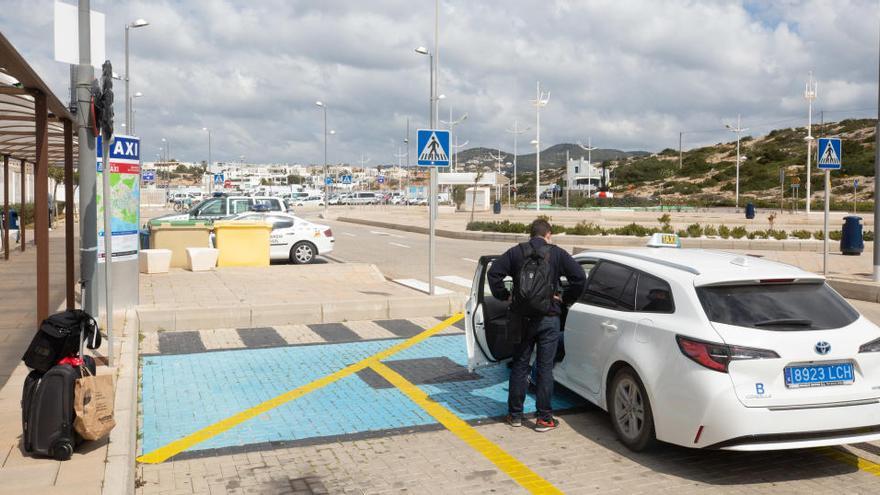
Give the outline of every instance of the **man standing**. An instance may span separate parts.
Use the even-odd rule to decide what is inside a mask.
[[[511,322],[508,327],[508,333],[517,332],[512,342],[518,341],[514,350],[509,386],[507,423],[515,427],[521,426],[532,348],[537,345],[536,365],[537,369],[536,398],[537,408],[536,431],[545,432],[558,427],[558,421],[553,417],[551,402],[554,381],[552,373],[557,346],[561,334],[560,319],[563,309],[578,300],[585,288],[586,276],[581,266],[565,250],[550,244],[552,228],[547,220],[537,219],[531,224],[529,241],[513,247],[496,259],[488,273],[488,282],[493,296],[498,299],[511,301],[509,315]],[[561,297],[559,289],[560,279],[563,275],[567,278],[568,288]],[[504,286],[505,276],[511,276],[513,280],[513,293]]]

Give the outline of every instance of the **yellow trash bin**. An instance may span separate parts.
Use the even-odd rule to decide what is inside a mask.
[[[270,265],[270,240],[271,224],[263,222],[227,221],[216,221],[214,224],[216,248],[219,250],[218,267],[244,266],[249,267],[261,267]]]
[[[187,259],[186,248],[193,247],[210,247],[210,223],[203,221],[188,220],[170,221],[159,221],[150,222],[150,249],[166,249],[171,250],[172,254],[170,267],[183,268],[187,266]]]

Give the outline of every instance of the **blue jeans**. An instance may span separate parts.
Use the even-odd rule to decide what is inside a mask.
[[[552,417],[552,410],[551,401],[554,383],[552,373],[560,331],[560,316],[548,316],[531,320],[527,325],[522,339],[514,350],[509,386],[508,409],[510,416],[521,417],[523,413],[523,405],[528,385],[527,379],[530,369],[530,360],[533,347],[537,346],[536,366],[537,370],[536,389],[537,418],[547,420]]]

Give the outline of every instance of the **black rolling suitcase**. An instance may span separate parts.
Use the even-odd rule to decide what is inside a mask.
[[[25,381],[21,399],[23,432],[22,441],[25,452],[48,456],[61,460],[70,459],[75,447],[81,440],[74,430],[74,389],[76,380],[82,376],[80,368],[69,364],[55,364],[62,358],[83,355],[83,364],[95,375],[96,364],[93,358],[82,354],[84,340],[88,340],[90,349],[100,346],[100,337],[93,319],[85,313],[75,310],[56,314],[45,320],[22,360],[32,369]]]
[[[53,366],[48,372],[43,374],[35,370],[27,376],[24,384],[22,402],[23,445],[26,452],[52,457],[58,460],[65,460],[69,459],[80,440],[73,427],[74,417],[74,387],[76,379],[82,376],[79,368],[66,364]],[[95,360],[89,356],[85,356],[84,362],[91,372],[95,374]]]

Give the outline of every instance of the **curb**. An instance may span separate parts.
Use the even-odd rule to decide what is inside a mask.
[[[114,409],[117,423],[110,435],[102,489],[102,495],[135,494],[135,453],[137,438],[138,350],[137,330],[134,326],[135,320],[134,310],[127,310],[125,314],[124,333],[120,343],[119,362],[117,366],[116,393]]]
[[[347,321],[393,319],[423,316],[427,314],[453,314],[463,310],[466,295],[454,293],[443,295],[428,295],[365,299],[241,306],[185,307],[170,309],[154,307],[139,307],[135,309],[137,320],[136,328],[141,332],[196,330],[219,328],[252,328],[268,326],[294,324],[337,323]]]
[[[693,238],[680,238],[684,248],[756,250],[822,252],[824,242],[817,240],[808,240],[728,239]],[[554,235],[554,243],[560,245],[595,244],[609,246],[645,247],[648,237],[622,236],[588,236],[566,235]],[[528,236],[524,234],[502,233],[490,233],[474,231],[463,231],[435,229],[436,235],[455,239],[516,243],[528,240]],[[422,234],[428,234],[428,227],[423,227],[339,216],[337,221]],[[838,241],[831,241],[829,252],[838,252]],[[872,243],[865,243],[865,252],[873,252]]]

